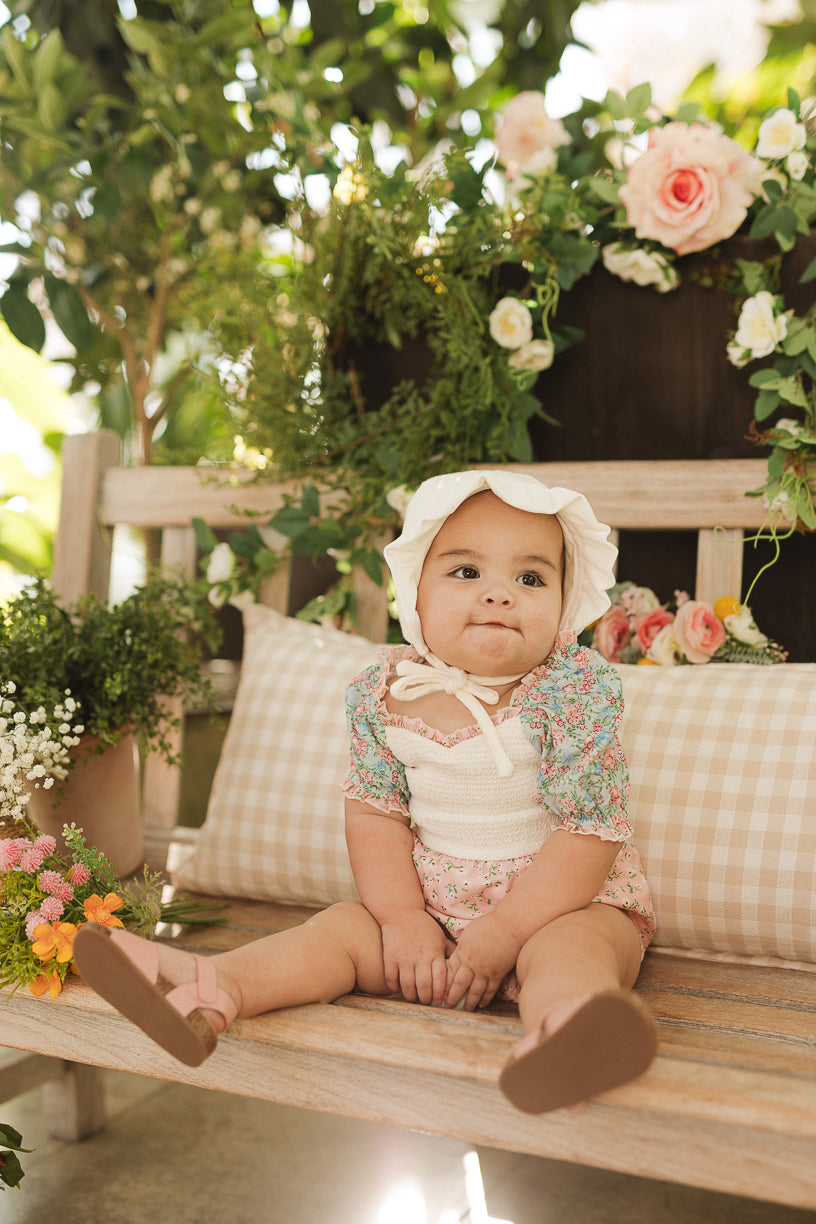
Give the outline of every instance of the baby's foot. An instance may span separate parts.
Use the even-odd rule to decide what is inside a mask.
[[[74,943],[75,963],[83,979],[100,995],[172,1055],[188,1065],[197,1066],[215,1049],[217,1037],[237,1015],[240,1003],[229,983],[220,977],[213,959],[200,957],[142,939],[123,930],[110,930],[89,922],[79,928]]]
[[[174,986],[191,984],[197,982],[199,962],[204,959],[190,952],[157,941],[155,945],[159,954],[158,967],[161,977]],[[235,1007],[236,1015],[240,1012],[242,999],[238,985],[227,978],[216,964],[216,986],[228,995]],[[227,1024],[223,1012],[199,1006],[199,1010],[219,1034],[226,1030]]]
[[[657,1050],[656,1026],[653,1019],[635,996],[625,991],[609,991],[587,996],[551,1014],[542,1029],[526,1034],[500,1075],[500,1088],[514,1105],[525,1112],[537,1114],[576,1104],[633,1079],[648,1068]]]

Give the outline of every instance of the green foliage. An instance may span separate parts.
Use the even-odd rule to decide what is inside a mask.
[[[21,1134],[8,1124],[0,1124],[0,1181],[6,1184],[0,1187],[5,1190],[5,1186],[18,1187],[24,1175],[17,1152],[29,1152],[33,1149],[24,1148]]]
[[[227,351],[236,351],[247,331],[258,336],[247,361],[246,393],[235,414],[247,441],[271,453],[276,477],[308,474],[321,484],[352,491],[346,511],[337,516],[343,538],[329,539],[312,524],[300,535],[310,514],[294,505],[270,524],[294,540],[296,552],[351,547],[350,524],[365,522],[371,532],[393,518],[384,494],[396,484],[415,484],[427,474],[476,461],[531,460],[528,419],[542,409],[528,392],[534,377],[508,368],[506,354],[489,335],[487,318],[506,284],[528,301],[546,335],[560,287],[568,287],[598,259],[598,248],[572,232],[577,196],[566,178],[558,176],[530,188],[536,206],[515,220],[484,194],[483,174],[464,153],[453,153],[439,172],[416,181],[404,165],[389,175],[378,168],[365,141],[357,163],[342,171],[328,212],[315,213],[301,200],[294,225],[306,257],[277,265],[269,279],[243,287],[240,296],[223,295],[217,338]],[[379,372],[389,362],[396,369],[384,394]],[[569,338],[556,330],[553,337],[563,346]],[[545,210],[548,220],[545,233],[538,218]],[[584,212],[597,218],[599,210],[588,206]]]
[[[79,706],[78,714],[87,734],[98,738],[101,747],[114,744],[125,734],[132,731],[172,760],[168,729],[166,698],[180,696],[201,702],[209,696],[200,668],[204,644],[213,645],[216,634],[212,609],[200,589],[179,579],[156,576],[122,602],[110,608],[91,595],[63,609],[50,585],[41,577],[0,609],[0,676],[16,685],[15,704],[28,713],[41,706],[50,711],[69,691]]]
[[[7,249],[21,260],[0,302],[0,312],[19,341],[39,351],[45,341],[44,318],[50,312],[75,349],[73,390],[96,387],[101,424],[119,429],[129,455],[139,461],[185,462],[205,450],[211,458],[227,457],[233,431],[223,402],[208,387],[202,352],[189,352],[174,364],[164,359],[173,336],[204,338],[220,318],[222,288],[242,286],[257,275],[264,227],[286,225],[291,174],[303,182],[323,173],[336,174],[333,126],[377,122],[415,163],[441,138],[460,131],[463,114],[482,117],[489,135],[493,105],[527,77],[537,86],[556,69],[562,49],[571,38],[569,20],[578,0],[561,0],[543,15],[531,0],[504,0],[493,21],[503,48],[486,70],[470,57],[466,8],[448,1],[430,6],[378,3],[365,13],[356,0],[325,0],[313,4],[307,21],[285,0],[275,14],[260,19],[246,0],[139,0],[136,17],[122,18],[115,0],[19,0],[11,8],[19,19],[0,30],[0,140],[3,144],[0,219],[16,224],[20,235]],[[462,85],[453,70],[454,55],[469,63],[470,84]]]

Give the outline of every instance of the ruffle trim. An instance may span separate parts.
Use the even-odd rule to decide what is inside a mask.
[[[410,818],[408,808],[400,804],[390,803],[368,793],[351,779],[346,779],[341,788],[344,795],[348,798],[357,800],[369,806],[386,815],[393,811]]]

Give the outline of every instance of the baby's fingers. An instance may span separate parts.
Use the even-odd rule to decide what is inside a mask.
[[[447,962],[444,957],[439,957],[434,960],[431,967],[432,973],[432,997],[430,1001],[435,1005],[441,1005],[445,999],[447,980],[448,975]]]
[[[454,1008],[466,998],[474,982],[474,975],[472,970],[462,965],[452,967],[452,958],[448,963],[447,986],[445,996],[445,1003],[447,1007]]]

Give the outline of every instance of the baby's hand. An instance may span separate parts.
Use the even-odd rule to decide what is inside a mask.
[[[407,1001],[440,1004],[444,1000],[447,976],[446,953],[453,945],[437,922],[423,909],[406,910],[394,920],[382,925],[383,958],[386,984],[391,992],[400,992]]]
[[[522,944],[493,914],[487,914],[471,921],[460,937],[448,963],[445,1001],[447,1006],[454,1007],[464,998],[464,1010],[474,1010],[478,1006],[484,1007],[491,1001],[505,976],[515,966]]]

